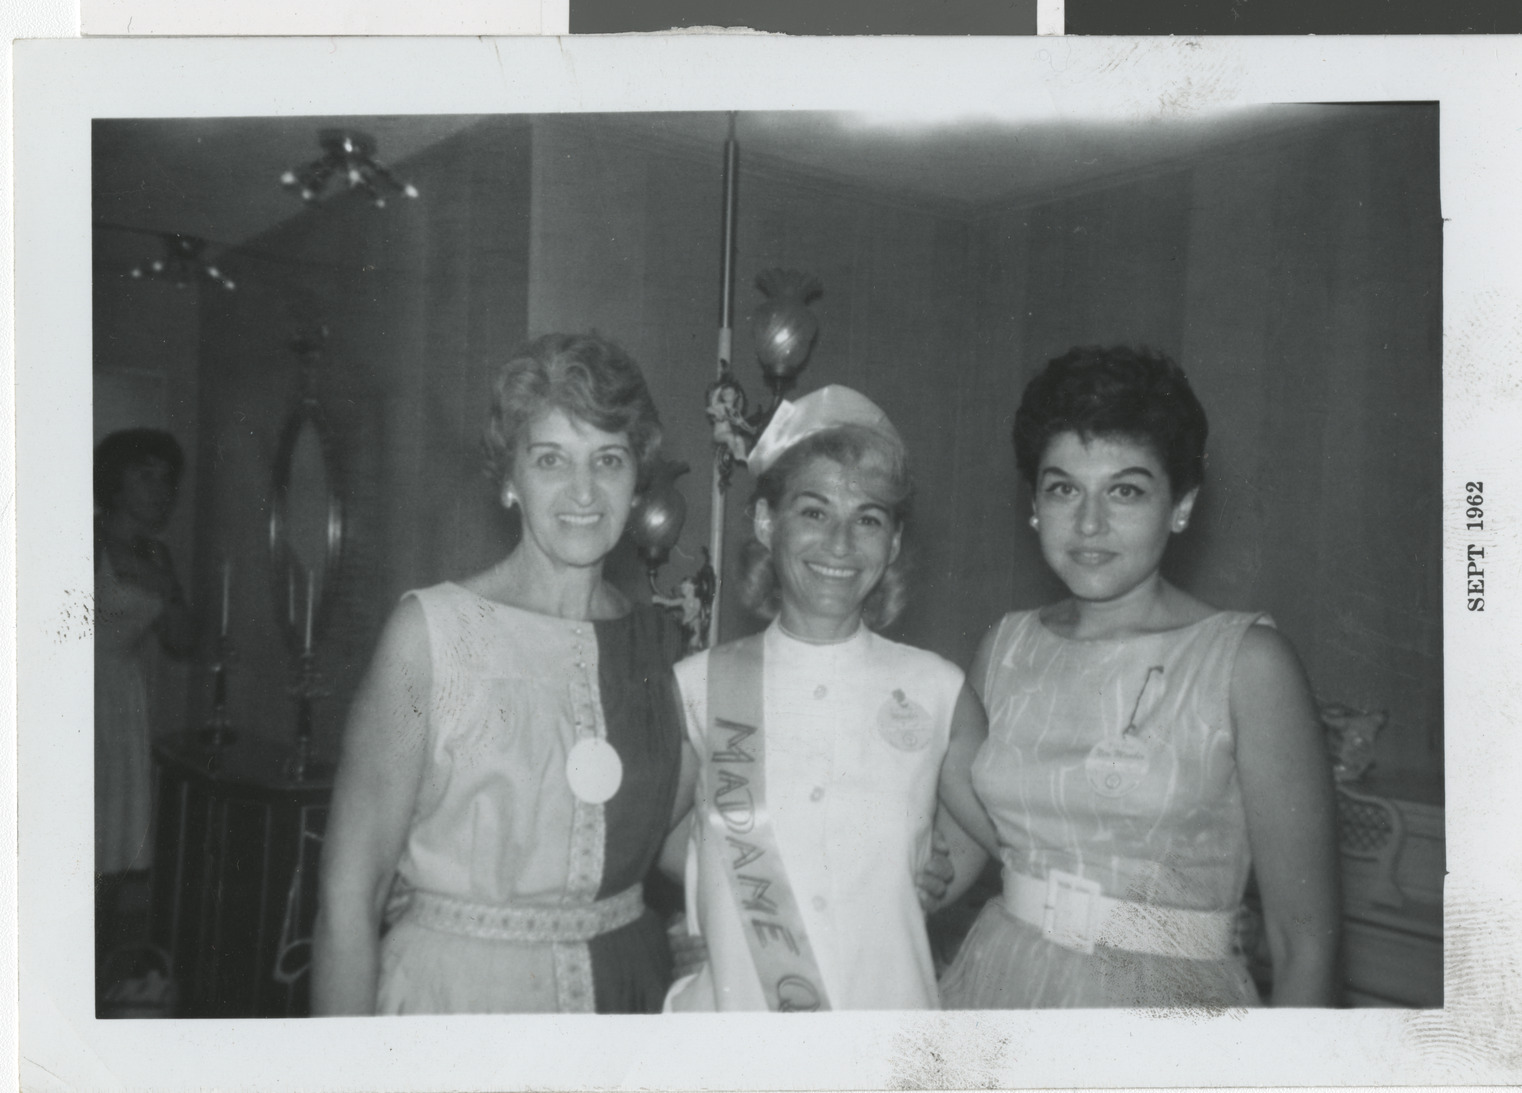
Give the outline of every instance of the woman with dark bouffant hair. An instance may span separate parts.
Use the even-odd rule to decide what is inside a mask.
[[[747,550],[740,588],[746,605],[772,622],[763,633],[698,654],[675,670],[687,717],[689,743],[698,756],[697,806],[687,861],[687,922],[706,941],[709,962],[672,986],[671,1010],[933,1009],[938,1000],[917,883],[929,860],[939,786],[967,787],[945,803],[966,824],[982,816],[964,773],[983,738],[983,713],[958,668],[930,653],[888,640],[874,631],[891,623],[905,603],[903,532],[913,491],[904,444],[882,411],[856,391],[832,385],[780,407],[747,460],[758,480],[753,505],[754,541]]]
[[[1190,522],[1203,479],[1207,417],[1182,370],[1164,355],[1124,348],[1085,347],[1053,360],[1027,385],[1013,428],[1017,464],[1033,495],[1031,523],[1046,561],[1070,595],[1043,609],[1008,613],[985,638],[969,675],[990,716],[988,739],[971,770],[971,780],[998,833],[978,840],[1003,860],[1004,894],[986,905],[941,985],[947,1008],[1247,1006],[1261,1001],[1235,940],[1234,922],[1251,869],[1257,878],[1273,965],[1273,1005],[1332,1005],[1338,917],[1333,788],[1310,690],[1294,650],[1262,612],[1218,610],[1169,583],[1159,572],[1166,547]]]
[[[407,593],[386,625],[346,725],[324,852],[315,943],[313,1003],[318,1014],[658,1011],[670,980],[670,954],[663,926],[643,903],[642,884],[673,821],[681,770],[681,726],[670,671],[681,640],[660,609],[632,603],[602,576],[660,443],[660,422],[639,368],[622,349],[601,337],[556,335],[536,339],[500,369],[495,383],[485,445],[503,505],[521,517],[521,540],[503,560],[481,574]]]

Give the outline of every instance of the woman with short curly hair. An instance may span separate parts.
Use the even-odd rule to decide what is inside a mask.
[[[348,717],[326,839],[315,937],[314,1008],[318,1013],[641,1012],[659,1009],[671,975],[664,927],[643,903],[641,885],[672,822],[681,771],[681,729],[670,672],[681,641],[659,609],[632,603],[602,576],[660,441],[660,421],[638,366],[619,346],[599,337],[555,334],[532,341],[496,374],[485,444],[503,506],[519,516],[521,540],[485,573],[407,593],[389,620]]]
[[[799,470],[817,458],[845,466],[876,465],[882,472],[878,480],[881,500],[893,525],[902,530],[910,518],[915,485],[903,448],[886,443],[880,434],[858,425],[844,424],[807,437],[784,452],[770,468],[761,474],[753,490],[752,509],[762,503],[775,512],[783,505],[788,485]],[[751,539],[742,549],[739,595],[745,606],[763,619],[775,619],[782,609],[782,593],[770,550],[758,539]],[[862,602],[862,624],[878,632],[893,624],[907,605],[910,553],[900,541],[900,549],[887,565],[879,581]]]
[[[1159,571],[1167,544],[1189,526],[1203,478],[1207,417],[1182,370],[1165,355],[1127,348],[1082,347],[1051,361],[1028,385],[1015,419],[1015,457],[1034,499],[1030,521],[1047,564],[1067,586],[1070,596],[1043,609],[1008,613],[984,640],[969,675],[989,714],[989,738],[971,770],[971,780],[998,833],[985,847],[1003,859],[1004,895],[986,905],[941,985],[947,1008],[1245,1006],[1260,1002],[1233,930],[1250,869],[1256,873],[1273,965],[1275,1006],[1332,1004],[1338,913],[1332,783],[1309,687],[1292,647],[1262,612],[1218,610],[1166,581]]]

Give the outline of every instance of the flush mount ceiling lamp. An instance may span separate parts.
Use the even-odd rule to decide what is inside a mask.
[[[162,233],[160,237],[164,246],[164,256],[137,266],[130,270],[130,276],[135,279],[151,279],[167,281],[182,289],[194,283],[202,281],[213,283],[227,290],[233,290],[236,284],[215,265],[205,260],[203,253],[208,243],[199,237],[175,233]]]
[[[361,191],[378,207],[385,207],[387,193],[399,193],[409,198],[416,198],[419,192],[412,184],[399,181],[390,170],[375,159],[376,143],[372,137],[362,132],[340,129],[324,129],[319,131],[318,141],[323,150],[322,156],[299,168],[286,171],[280,178],[284,186],[299,193],[303,200],[311,203],[320,199],[330,180],[337,177],[345,181],[348,189]]]

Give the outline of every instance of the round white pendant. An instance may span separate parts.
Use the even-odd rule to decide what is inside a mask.
[[[566,774],[571,790],[578,799],[590,804],[601,804],[612,798],[622,783],[623,766],[617,751],[602,738],[590,737],[580,741],[571,748],[566,760]]]

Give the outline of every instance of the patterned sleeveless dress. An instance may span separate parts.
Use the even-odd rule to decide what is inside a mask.
[[[658,1012],[670,979],[670,955],[663,925],[647,908],[633,921],[584,941],[507,940],[453,928],[441,906],[467,918],[478,908],[505,907],[555,918],[639,886],[659,852],[669,824],[680,769],[681,716],[670,672],[681,640],[659,610],[642,606],[614,621],[578,621],[546,616],[487,600],[454,583],[407,594],[417,599],[426,619],[433,668],[427,759],[382,943],[377,1008],[379,1013]],[[573,794],[566,772],[567,755],[579,739],[595,734],[613,747],[622,761],[622,781],[611,799],[591,805]]]
[[[1234,657],[1249,626],[1273,623],[1260,613],[1221,612],[1172,631],[1113,639],[1075,640],[1056,635],[1031,611],[1008,614],[999,624],[986,677],[979,684],[990,719],[989,739],[973,764],[973,783],[999,834],[1007,885],[1011,872],[1042,879],[1055,869],[1097,883],[1105,896],[1175,908],[1236,913],[1251,865],[1237,766],[1228,694]],[[983,909],[941,985],[945,1008],[1244,1006],[1260,1001],[1240,953],[1207,961],[1098,946],[1090,954],[1059,945],[993,898]]]

